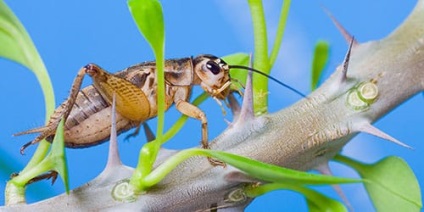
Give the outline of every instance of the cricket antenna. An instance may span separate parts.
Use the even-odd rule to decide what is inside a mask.
[[[249,67],[238,65],[229,65],[230,70],[231,69],[235,69],[235,68],[239,69],[243,69],[251,71],[259,74],[269,78],[270,79],[284,87],[285,87],[290,90],[301,96],[305,98],[307,96],[302,93],[294,88],[286,84],[271,76],[258,70]]]

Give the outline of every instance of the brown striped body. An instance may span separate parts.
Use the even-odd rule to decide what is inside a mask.
[[[79,92],[75,103],[65,124],[65,142],[66,146],[72,148],[87,147],[101,143],[107,140],[110,135],[110,129],[111,105],[107,102],[93,85],[84,88]],[[148,98],[149,102],[147,103],[150,107],[149,115],[143,120],[132,120],[125,118],[118,113],[117,116],[117,126],[118,134],[138,126],[140,123],[156,116],[157,112],[156,97],[157,83],[155,75],[155,63],[151,62],[146,62],[128,68],[115,74],[116,75],[129,81],[141,89]],[[193,80],[193,66],[191,58],[187,58],[176,60],[167,60],[165,65],[166,95],[166,110],[173,104],[173,99],[176,98],[188,101],[190,97],[190,93]],[[177,93],[178,97],[174,97]],[[189,79],[184,80],[180,78]]]
[[[155,62],[145,62],[128,68],[114,74],[110,74],[94,64],[89,64],[79,71],[72,87],[70,97],[55,110],[46,126],[26,131],[18,134],[41,133],[38,137],[28,144],[35,143],[45,138],[49,141],[53,140],[55,130],[61,118],[65,117],[65,146],[72,148],[83,148],[99,144],[107,140],[110,136],[111,122],[110,124],[112,94],[118,94],[116,124],[118,133],[121,133],[138,126],[143,122],[157,116],[157,86]],[[188,102],[190,98],[192,86],[198,84],[213,97],[220,99],[225,98],[229,92],[230,79],[227,64],[218,58],[210,55],[201,55],[195,58],[188,58],[165,60],[165,105],[167,111],[175,103],[178,110],[184,114],[202,121],[202,144],[207,145],[206,117],[202,111]],[[93,84],[80,90],[84,74],[90,75],[93,79]],[[215,69],[211,70],[211,60]]]

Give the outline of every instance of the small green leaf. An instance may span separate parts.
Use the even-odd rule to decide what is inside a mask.
[[[278,27],[273,46],[273,48],[270,55],[270,68],[272,68],[277,58],[278,54],[280,50],[283,37],[286,25],[291,2],[291,0],[284,0],[282,6],[280,14],[280,18],[279,20]]]
[[[66,193],[69,193],[69,184],[68,171],[67,167],[65,150],[64,141],[64,120],[62,119],[59,124],[55,134],[51,150],[51,153],[45,158],[47,159],[51,158],[50,159],[53,164],[54,162],[54,167],[53,169],[57,172],[58,172],[62,179],[64,184]]]
[[[163,133],[164,129],[165,97],[164,62],[165,30],[162,7],[159,1],[155,0],[129,0],[127,3],[134,21],[142,34],[150,45],[154,53],[156,60],[157,97],[157,118],[158,120],[157,125],[156,138],[155,140],[144,145],[140,151],[139,160],[136,168],[130,182],[138,191],[144,190],[144,186],[142,182],[147,175],[149,175],[152,169],[161,145],[166,141]]]
[[[54,111],[55,107],[54,93],[48,73],[40,56],[31,39],[19,20],[8,7],[3,0],[0,0],[0,56],[18,63],[26,67],[34,73],[38,80],[43,92],[45,104],[46,118],[46,122],[50,118],[50,114]],[[42,141],[28,164],[23,171],[36,165],[43,159],[48,151],[50,144],[45,141]]]
[[[276,190],[291,190],[302,194],[306,198],[306,202],[308,205],[310,211],[316,212],[327,211],[334,211],[334,212],[338,211],[342,212],[347,211],[346,207],[340,202],[336,200],[330,198],[316,191],[306,187],[294,184],[282,183],[269,183],[258,186],[250,186],[246,187],[245,192],[248,197],[257,197]]]
[[[342,203],[338,201],[328,197],[314,190],[302,187],[298,190],[297,191],[302,193],[306,199],[307,204],[309,209],[309,212],[320,212],[324,211],[329,212],[345,212],[348,210],[347,209]]]
[[[63,118],[58,127],[54,138],[52,147],[50,152],[43,160],[36,164],[32,167],[26,167],[25,171],[20,172],[19,175],[11,179],[8,183],[11,183],[18,187],[24,188],[27,183],[34,178],[46,172],[53,170],[59,173],[64,183],[65,187],[65,190],[68,194],[69,190],[68,174],[64,146],[64,128],[63,130],[64,123]]]
[[[310,211],[315,212],[327,211],[336,212],[343,212],[347,211],[346,207],[341,203],[322,194],[316,191],[306,187],[294,184],[282,183],[270,183],[257,186],[250,186],[246,187],[245,191],[247,196],[252,197],[257,197],[259,196],[275,190],[291,190],[302,194],[306,199],[307,204]]]
[[[155,48],[163,48],[164,44],[165,34],[165,30],[163,14],[162,7],[159,1],[155,0],[129,0],[128,5],[133,18],[139,29],[142,34],[156,52]]]
[[[330,184],[353,183],[362,182],[362,180],[313,174],[305,172],[293,170],[265,163],[255,160],[225,152],[194,148],[192,149],[182,150],[171,157],[151,172],[150,171],[146,174],[142,172],[142,170],[136,169],[132,177],[130,182],[139,192],[143,191],[159,182],[170,172],[182,162],[193,156],[206,156],[215,158],[241,170],[250,176],[260,180],[275,183],[289,183],[299,185],[323,185]]]
[[[267,182],[286,183],[290,182],[298,184],[307,185],[339,184],[342,183],[357,183],[362,181],[358,179],[336,177],[332,176],[314,174],[290,169],[270,164],[265,163],[245,157],[224,152],[218,151],[208,151],[208,154],[213,157],[231,165],[237,168],[246,173],[250,176]]]
[[[54,94],[51,82],[48,73],[40,56],[30,37],[19,20],[8,7],[3,0],[0,0],[0,43],[2,44],[0,47],[0,56],[18,63],[26,67],[34,73],[40,85],[43,92],[45,104],[45,109],[46,123],[55,108]],[[24,169],[17,178],[23,179],[23,182],[14,185],[23,189],[28,179],[24,176],[30,176],[35,173],[29,170],[34,170],[45,157],[51,144],[43,140],[39,144],[37,149],[33,156]],[[5,192],[12,196],[19,196],[24,194],[22,193],[16,193],[7,189],[13,187],[7,187]],[[15,178],[10,181],[16,182]],[[11,185],[13,182],[7,184]]]
[[[132,16],[141,33],[150,45],[154,53],[156,60],[157,96],[157,116],[158,122],[156,135],[157,137],[158,145],[160,145],[162,140],[164,128],[165,96],[164,64],[164,59],[165,27],[162,7],[159,1],[155,0],[128,0],[128,6]]]
[[[37,55],[33,55],[33,45],[31,40],[20,22],[13,13],[7,6],[3,1],[0,1],[0,39],[2,46],[0,49],[0,56],[4,57],[11,60],[21,64],[32,70],[33,64],[30,59]]]
[[[329,43],[321,40],[316,43],[314,51],[312,66],[312,75],[311,86],[311,90],[315,90],[318,86],[323,71],[325,67],[328,62],[329,52],[330,50]]]
[[[50,80],[49,76],[42,60],[30,37],[22,25],[19,20],[2,0],[0,0],[0,44],[1,42],[0,51],[0,56],[16,62],[24,66],[33,71],[37,78],[43,91],[46,107],[46,121],[53,111],[55,106],[53,89]]]
[[[348,165],[355,169],[361,176],[364,179],[365,187],[369,194],[377,211],[421,211],[422,207],[422,201],[420,189],[418,182],[413,172],[404,160],[400,158],[392,156],[383,159],[374,164],[364,164],[344,156],[339,155],[334,159]]]
[[[239,90],[242,88],[242,84],[244,86],[247,76],[248,72],[247,70],[235,69],[231,69],[230,71],[230,75],[232,80],[231,87],[232,90]],[[248,54],[244,53],[237,53],[229,55],[228,55],[221,58],[228,64],[233,65],[240,65],[248,67],[249,65],[250,57]]]

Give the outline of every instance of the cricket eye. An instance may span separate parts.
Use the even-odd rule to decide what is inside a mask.
[[[221,70],[221,67],[216,63],[212,61],[208,61],[206,64],[206,68],[215,75],[219,74]]]

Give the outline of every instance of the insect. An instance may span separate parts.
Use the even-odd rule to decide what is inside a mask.
[[[136,127],[157,115],[157,83],[155,62],[145,62],[128,68],[112,75],[95,64],[89,64],[81,68],[73,82],[69,97],[54,112],[45,126],[28,130],[14,135],[40,133],[35,139],[22,146],[21,153],[25,152],[25,148],[42,140],[52,141],[57,127],[62,117],[66,120],[64,128],[65,146],[71,148],[83,148],[101,144],[109,138],[111,125],[109,121],[112,112],[111,108],[112,98],[116,93],[116,109],[118,113],[116,117],[117,133],[121,133]],[[165,60],[165,106],[167,111],[173,104],[184,115],[200,120],[201,124],[201,144],[203,148],[209,148],[208,141],[207,118],[203,111],[189,102],[192,86],[199,85],[212,97],[219,100],[224,100],[230,93],[231,79],[229,73],[230,68],[239,68],[248,69],[263,74],[262,72],[243,66],[232,66],[215,56],[206,54],[195,57]],[[93,84],[80,90],[83,79],[87,73],[93,80]],[[276,81],[284,86],[295,90],[280,82]]]

